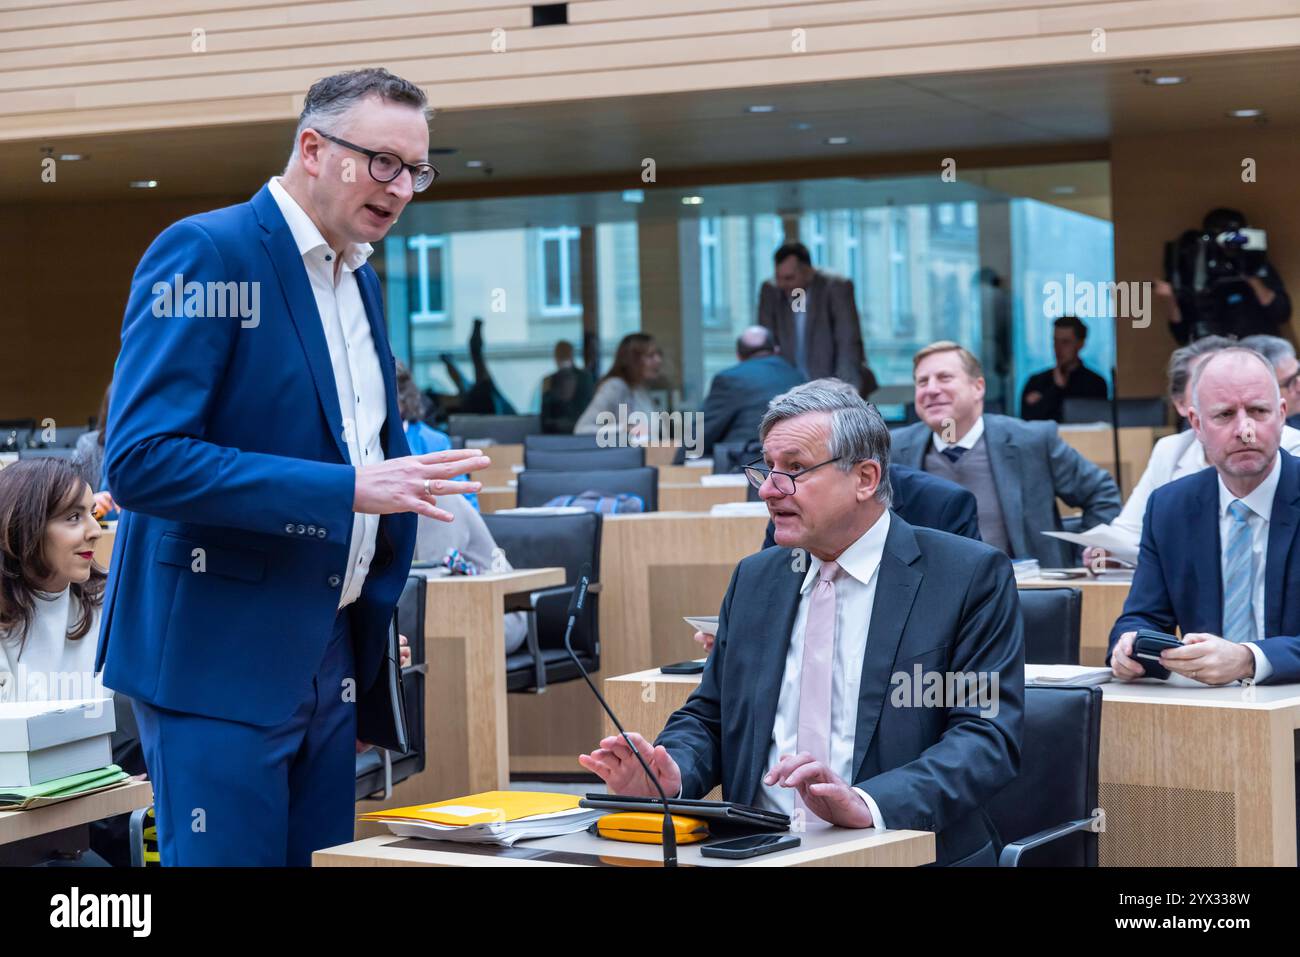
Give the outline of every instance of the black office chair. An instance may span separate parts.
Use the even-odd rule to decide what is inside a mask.
[[[1004,844],[998,861],[1001,867],[1032,866],[1098,866],[1098,835],[1104,828],[1104,813],[1098,806],[1098,763],[1101,727],[1102,694],[1100,688],[1045,687],[1027,686],[1026,690],[1020,774],[985,806]]]
[[[1116,413],[1120,428],[1144,426],[1162,427],[1168,424],[1168,404],[1164,397],[1118,398]],[[1062,407],[1062,424],[1101,423],[1110,424],[1112,420],[1111,403],[1109,399],[1093,398],[1065,397]]]
[[[520,508],[541,506],[558,496],[577,495],[590,490],[609,497],[624,492],[640,497],[645,511],[658,511],[658,470],[652,467],[584,471],[544,471],[527,469],[517,476],[517,504]]]
[[[1018,591],[1025,639],[1025,661],[1032,664],[1079,664],[1081,627],[1082,591],[1073,587],[1054,588],[1023,588]]]
[[[529,452],[538,451],[554,452],[559,451],[585,451],[600,448],[597,435],[592,434],[540,434],[526,436],[523,442],[526,456]]]
[[[424,642],[427,579],[420,575],[410,575],[399,599],[393,623],[399,634],[407,636],[411,652],[411,664],[403,669],[402,684],[410,747],[407,754],[396,754],[374,747],[356,756],[355,800],[391,798],[393,786],[424,769],[426,762],[426,745],[424,701],[425,691],[426,656]]]
[[[447,416],[446,433],[463,437],[467,445],[472,448],[485,439],[497,444],[521,444],[527,436],[541,432],[540,417],[536,415],[482,415],[455,414]]]
[[[564,567],[565,585],[531,591],[524,602],[511,609],[528,611],[529,628],[525,647],[507,657],[507,691],[517,693],[541,693],[548,685],[577,679],[582,676],[565,651],[563,640],[572,592],[583,564],[591,563],[591,582],[598,587],[589,594],[570,641],[584,668],[591,673],[599,669],[598,602],[602,516],[596,513],[554,516],[491,514],[482,516],[494,539],[514,568]]]
[[[580,450],[553,450],[531,449],[525,444],[524,455],[525,470],[560,471],[594,471],[645,467],[645,449],[641,447],[619,447],[595,448]]]
[[[744,466],[762,457],[762,446],[760,441],[756,438],[749,442],[741,443],[716,443],[713,447],[713,474],[729,474],[740,473]]]

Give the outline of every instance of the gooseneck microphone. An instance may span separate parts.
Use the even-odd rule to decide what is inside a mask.
[[[633,743],[619,720],[592,681],[571,646],[571,635],[578,616],[584,608],[592,568],[589,562],[581,567],[568,609],[568,616],[564,638],[564,647],[585,681],[631,750],[647,777],[658,793],[664,812],[662,839],[664,867],[677,867],[676,839],[668,799],[659,782],[644,758]]]

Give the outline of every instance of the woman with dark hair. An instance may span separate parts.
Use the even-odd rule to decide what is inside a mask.
[[[651,335],[644,333],[633,333],[624,337],[619,344],[611,369],[599,382],[594,396],[574,428],[574,434],[596,434],[601,427],[603,413],[609,413],[616,422],[630,420],[633,413],[640,412],[648,422],[657,411],[645,386],[659,376],[663,358],[661,349]],[[630,437],[642,434],[644,430],[638,421],[629,431]],[[620,407],[626,410],[620,417]]]
[[[94,548],[102,530],[93,515],[95,497],[90,487],[69,463],[52,457],[20,461],[0,471],[0,701],[49,700],[107,696],[94,671],[106,574],[94,561]]]

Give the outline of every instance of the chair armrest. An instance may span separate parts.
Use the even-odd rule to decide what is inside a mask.
[[[1037,833],[1005,845],[999,857],[998,867],[1018,867],[1020,858],[1028,851],[1074,833],[1083,832],[1103,833],[1105,829],[1105,811],[1098,807],[1089,818],[1065,822],[1042,830]]]

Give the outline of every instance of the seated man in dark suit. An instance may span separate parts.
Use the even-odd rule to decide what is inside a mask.
[[[1023,705],[1023,637],[1016,589],[1008,558],[986,544],[910,525],[890,513],[889,434],[877,411],[834,381],[817,380],[774,400],[759,430],[765,447],[761,495],[775,521],[777,544],[739,562],[721,607],[717,642],[696,691],[670,719],[654,746],[631,734],[666,793],[699,799],[720,783],[724,799],[792,814],[797,826],[916,829],[936,831],[936,863],[993,865],[999,840],[981,805],[1013,779],[1018,771]],[[611,793],[647,795],[655,793],[622,737],[608,737],[579,763],[602,778]],[[982,689],[978,706],[966,692],[920,700],[914,683],[970,688],[971,676]]]
[[[1156,489],[1149,500],[1143,525],[1138,565],[1123,613],[1112,630],[1110,663],[1115,676],[1126,681],[1144,676],[1133,656],[1133,637],[1139,628],[1182,634],[1183,647],[1163,652],[1161,660],[1179,684],[1221,685],[1248,678],[1259,684],[1300,682],[1300,546],[1295,539],[1300,520],[1300,461],[1278,449],[1286,410],[1272,367],[1255,351],[1235,346],[1212,354],[1196,368],[1191,386],[1193,404],[1189,417],[1211,467]]]
[[[804,382],[804,376],[777,353],[774,338],[769,330],[760,326],[752,326],[745,329],[736,341],[737,364],[719,372],[714,376],[702,410],[703,430],[699,456],[710,456],[716,443],[745,443],[757,440],[759,426],[772,398]],[[684,450],[678,450],[677,464],[684,462]]]
[[[1064,316],[1055,320],[1053,343],[1056,365],[1029,378],[1024,387],[1021,399],[1021,417],[1026,420],[1047,420],[1062,421],[1065,398],[1106,398],[1109,394],[1107,383],[1103,377],[1085,366],[1079,357],[1087,336],[1087,326],[1075,316]]]
[[[973,494],[952,482],[897,463],[891,463],[888,470],[892,496],[891,510],[911,526],[936,529],[979,541],[977,502]],[[775,524],[769,520],[763,547],[775,546]],[[705,647],[713,645],[710,640]]]

